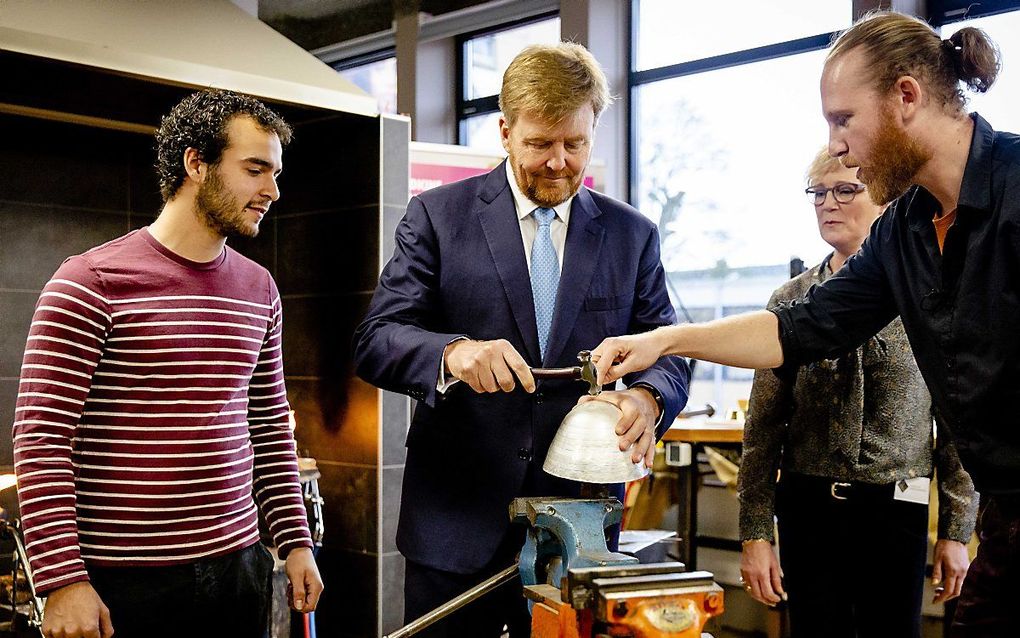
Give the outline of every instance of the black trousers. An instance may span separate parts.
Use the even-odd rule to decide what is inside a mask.
[[[794,638],[920,638],[920,612],[927,554],[927,505],[893,500],[893,485],[874,486],[862,484],[838,488],[837,494],[846,500],[832,496],[832,480],[784,473],[777,489],[776,503],[781,563],[784,573],[784,587],[788,597],[791,633]]]
[[[979,535],[980,543],[976,557],[970,566],[951,628],[952,638],[1014,638],[1020,635],[1020,546],[1020,496],[1006,497],[989,496],[983,504],[979,520]]]
[[[117,638],[155,638],[187,636],[191,638],[262,638],[267,632],[273,564],[272,556],[262,543],[225,555],[184,564],[162,567],[87,567],[93,587],[110,610],[112,624]]]
[[[520,581],[516,579],[462,608],[416,635],[421,638],[500,638],[505,624],[508,628],[511,638],[529,638],[531,619]],[[404,593],[405,597],[405,623],[409,623],[514,563],[524,541],[525,529],[519,525],[512,525],[492,560],[484,569],[472,574],[458,574],[431,568],[408,560],[405,569]]]

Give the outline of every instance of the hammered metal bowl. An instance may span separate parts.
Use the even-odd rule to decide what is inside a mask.
[[[630,449],[623,451],[619,450],[619,438],[615,431],[615,427],[622,414],[616,406],[604,401],[590,401],[574,407],[564,418],[549,448],[543,468],[547,473],[559,477],[587,483],[613,484],[637,480],[646,476],[648,471],[643,462],[632,463]]]

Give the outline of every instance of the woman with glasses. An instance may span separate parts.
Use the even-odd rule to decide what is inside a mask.
[[[929,479],[936,467],[939,493],[939,539],[935,547],[933,582],[939,582],[935,602],[957,597],[969,563],[965,544],[972,534],[977,501],[970,478],[962,468],[946,434],[933,441],[931,401],[912,354],[899,318],[847,356],[801,367],[794,378],[781,378],[769,370],[756,370],[746,422],[739,485],[742,579],[746,590],[755,599],[772,607],[788,597],[792,636],[825,638],[887,636],[920,638],[920,606],[927,553]],[[771,307],[802,297],[808,289],[838,271],[858,251],[883,208],[873,203],[852,169],[845,168],[823,149],[809,167],[807,196],[814,209],[820,235],[834,250],[819,264],[779,287],[768,302]],[[775,519],[778,523],[781,564],[773,550]]]

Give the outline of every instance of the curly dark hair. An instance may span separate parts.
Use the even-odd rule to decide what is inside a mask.
[[[284,147],[292,138],[292,129],[281,116],[256,99],[249,96],[224,90],[205,90],[188,95],[164,117],[156,134],[156,146],[157,156],[155,166],[159,180],[161,193],[164,203],[174,197],[184,181],[186,174],[182,159],[187,148],[196,148],[205,162],[215,165],[219,161],[227,143],[227,126],[233,117],[241,115],[251,117],[263,130],[276,134]]]

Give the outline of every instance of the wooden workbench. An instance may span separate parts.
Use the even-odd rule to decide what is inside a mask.
[[[680,558],[689,571],[696,569],[697,523],[697,495],[701,480],[698,470],[697,454],[699,446],[703,444],[738,444],[742,442],[744,428],[743,421],[719,420],[709,420],[694,418],[677,420],[665,433],[661,440],[687,443],[692,444],[691,465],[678,468],[681,498],[686,502],[681,504],[678,514],[677,531],[680,540]]]
[[[678,420],[672,427],[667,430],[661,440],[666,441],[677,441],[691,443],[741,443],[744,429],[743,421],[718,421],[710,420],[698,422],[683,420]]]

